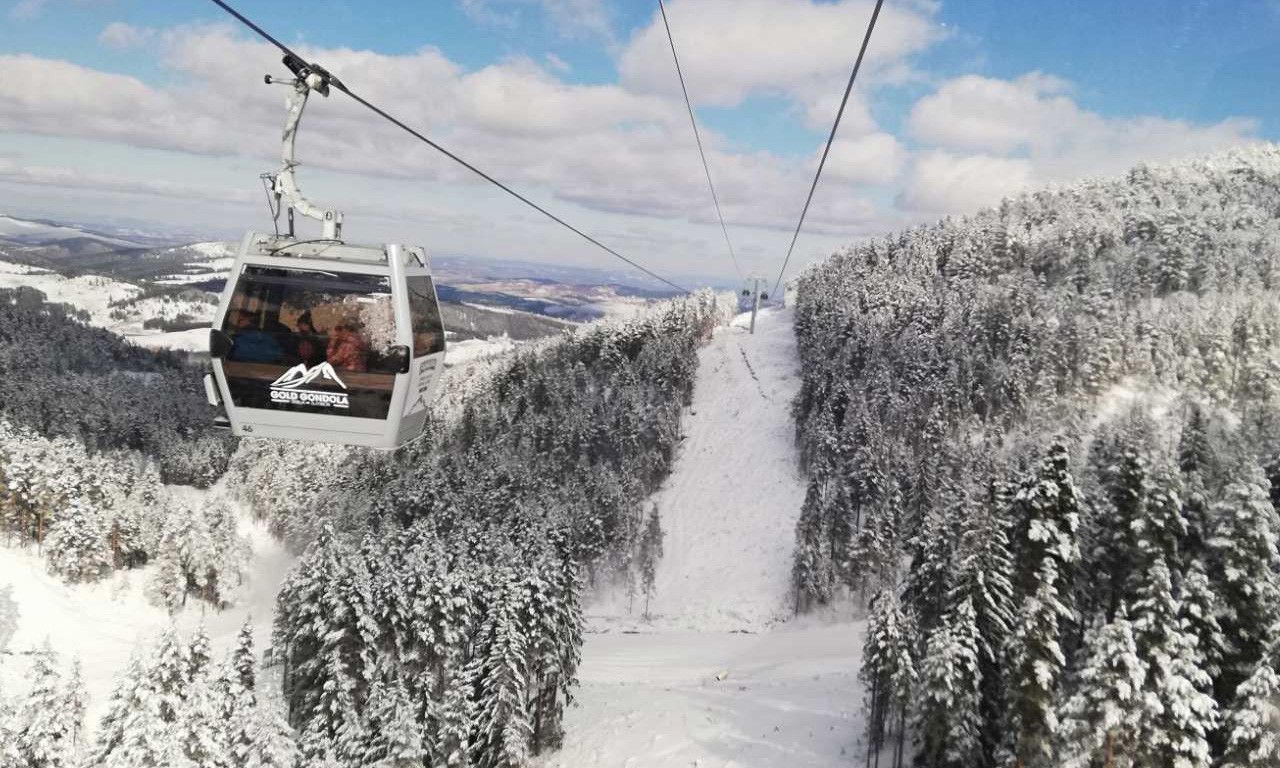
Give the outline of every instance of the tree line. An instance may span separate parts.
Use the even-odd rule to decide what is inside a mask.
[[[1277,712],[1280,603],[1280,417],[1280,249],[1280,147],[1265,145],[1217,154],[1177,166],[1136,168],[1123,178],[1022,195],[988,211],[849,247],[799,278],[796,325],[804,382],[793,408],[809,486],[798,526],[794,574],[796,610],[848,599],[870,610],[862,675],[868,691],[868,764],[943,766],[1280,766]]]

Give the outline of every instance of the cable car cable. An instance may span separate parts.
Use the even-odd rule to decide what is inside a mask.
[[[728,233],[710,170],[686,84],[679,58],[677,53],[663,0],[659,0],[659,6],[681,86],[698,149],[718,218],[735,271],[740,279],[744,278]]]
[[[776,296],[797,241],[837,132],[855,81],[866,52],[884,0],[877,0],[842,100],[807,198],[785,259],[774,287],[773,295]]]
[[[442,146],[363,98],[346,86],[341,80],[314,64],[307,64],[310,69],[322,75],[329,84],[346,94],[354,100],[485,180],[601,249],[654,279],[683,293],[691,293],[687,289],[663,277],[625,256],[584,232]],[[284,53],[300,62],[307,61],[222,0],[210,0],[215,4]]]

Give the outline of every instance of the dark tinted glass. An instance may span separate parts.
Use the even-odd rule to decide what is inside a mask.
[[[410,311],[414,345],[414,357],[420,357],[444,351],[445,346],[444,329],[432,278],[427,276],[407,277]]]
[[[386,418],[396,371],[402,363],[391,351],[395,343],[394,307],[388,278],[350,273],[247,266],[242,271],[223,329],[232,339],[232,348],[224,363],[233,400],[237,406],[378,418]]]

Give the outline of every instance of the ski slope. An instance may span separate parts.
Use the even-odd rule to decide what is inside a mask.
[[[817,619],[791,621],[790,570],[795,526],[806,488],[796,463],[790,405],[798,385],[798,362],[789,310],[767,310],[760,315],[755,336],[746,332],[747,315],[720,331],[701,351],[693,404],[684,417],[685,436],[671,478],[651,501],[659,507],[665,537],[649,622],[641,616],[643,597],[629,611],[626,595],[610,593],[587,605],[588,628],[575,703],[566,713],[564,748],[541,758],[542,768],[590,766],[741,768],[822,768],[846,766],[864,757],[862,710],[864,696],[858,678],[864,624]]]
[[[766,310],[759,316],[756,335],[748,334],[749,315],[742,315],[701,350],[693,403],[684,418],[684,438],[672,475],[652,501],[658,508],[664,533],[664,551],[656,573],[656,594],[649,609],[653,620],[644,624],[646,628],[761,631],[788,618],[792,612],[789,590],[794,527],[805,495],[805,483],[796,461],[790,404],[800,384],[790,310]],[[626,596],[614,592],[586,610],[589,617],[632,628],[640,622],[643,599],[639,597],[629,614]]]

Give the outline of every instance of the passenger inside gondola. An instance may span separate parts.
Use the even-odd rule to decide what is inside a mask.
[[[230,359],[243,362],[273,363],[279,362],[283,354],[275,334],[257,327],[254,313],[241,309],[236,312],[235,329]]]
[[[368,345],[358,326],[358,321],[344,320],[333,328],[327,348],[327,360],[336,369],[348,371],[363,372],[368,369]]]
[[[314,325],[310,311],[303,311],[297,320],[297,327],[294,336],[294,355],[296,360],[312,367],[326,360],[326,354],[327,340],[321,335]]]

